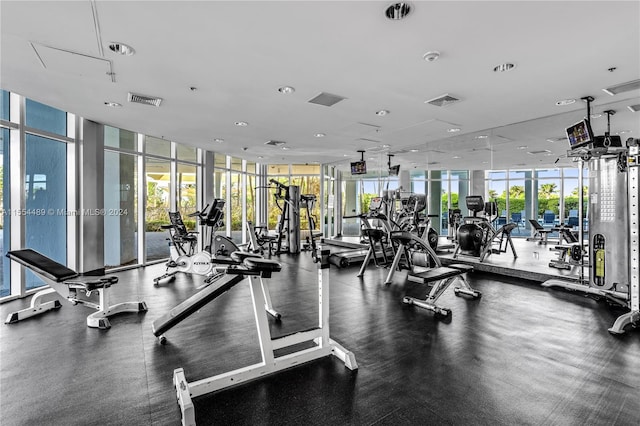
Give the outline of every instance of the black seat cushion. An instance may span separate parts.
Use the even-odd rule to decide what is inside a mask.
[[[276,261],[259,257],[249,257],[244,260],[244,264],[252,271],[261,272],[277,272],[281,270],[281,264]]]
[[[32,249],[23,249],[21,250],[8,251],[7,257],[20,263],[28,268],[33,270],[48,278],[58,282],[62,282],[80,275],[76,272],[48,257]]]
[[[390,237],[391,239],[397,241],[401,244],[405,245],[410,243],[412,239],[412,235],[410,232],[406,231],[392,231]]]

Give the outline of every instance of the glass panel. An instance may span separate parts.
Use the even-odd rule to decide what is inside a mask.
[[[267,225],[269,230],[273,230],[277,229],[279,217],[283,210],[285,191],[278,191],[276,187],[271,183],[269,186],[269,194],[267,202],[268,221]],[[285,185],[289,185],[289,180],[285,177],[277,177],[269,176],[268,179],[273,179]]]
[[[67,136],[67,116],[66,112],[60,110],[37,102],[26,98],[25,115],[26,113],[26,126],[64,136]]]
[[[227,169],[226,162],[226,155],[222,154],[214,154],[214,167],[217,168]]]
[[[0,262],[0,267],[3,271],[0,275],[0,297],[2,297],[10,295],[10,260],[5,256],[10,247],[10,236],[11,214],[5,214],[11,212],[10,199],[10,172],[9,149],[9,143],[10,133],[8,129],[2,128],[0,132],[2,140],[0,155],[2,162],[2,172],[0,175],[1,180],[0,183],[1,188],[0,210],[3,214],[0,215],[0,224],[2,231],[0,238],[0,253],[2,256],[2,262]],[[3,97],[6,92],[3,91]]]
[[[227,218],[231,226],[231,237],[234,242],[239,243],[242,241],[242,237],[241,233],[243,220],[242,215],[242,194],[241,173],[231,173],[231,182],[230,187],[231,191],[230,196],[230,205],[231,219]]]
[[[215,191],[214,191],[213,198],[217,198],[226,199],[226,170],[215,169],[213,178]],[[204,203],[209,203],[213,200],[206,199]]]
[[[4,120],[9,121],[10,119],[10,99],[9,92],[4,90],[0,90],[0,118]]]
[[[525,176],[531,177],[531,172],[510,172],[510,176],[514,176],[509,181],[508,201],[509,205],[508,212],[505,219],[505,223],[514,223],[518,226],[512,232],[513,236],[527,234],[525,224],[527,217],[526,209],[531,203],[527,195],[530,197],[531,190],[527,191],[527,180],[524,180]],[[528,181],[530,186],[530,178]]]
[[[297,164],[291,165],[291,174],[294,175],[309,175],[307,174],[320,175],[320,165],[309,165],[307,164],[303,165]]]
[[[128,265],[138,264],[137,211],[137,156],[109,151],[105,151],[104,184],[104,206],[106,211],[118,212],[118,214],[104,216],[104,230],[106,238],[104,239],[105,265],[106,269]]]
[[[242,159],[234,157],[232,157],[231,160],[231,170],[240,171],[242,171]]]
[[[176,144],[176,151],[177,159],[182,161],[197,162],[197,150],[195,147],[187,146],[179,144]]]
[[[25,221],[25,247],[33,249],[66,266],[67,260],[67,218],[66,214],[67,200],[67,148],[65,143],[33,135],[27,134],[25,144]],[[29,271],[25,271],[26,288],[30,289],[44,285],[42,281]]]
[[[301,195],[313,195],[317,198],[315,203],[311,203],[309,213],[313,223],[313,230],[319,230],[318,218],[320,213],[320,206],[319,202],[320,198],[320,179],[319,174],[315,176],[292,176],[291,185],[295,185],[299,186]],[[304,241],[308,235],[309,225],[306,208],[301,202],[300,220],[301,238]]]
[[[166,157],[170,157],[171,153],[170,143],[169,141],[149,136],[145,136],[145,153],[155,155]]]
[[[275,164],[271,165],[267,165],[267,176],[288,176],[289,174],[289,165],[287,164]]]
[[[247,162],[246,168],[246,172],[248,173],[252,173],[252,174],[256,173],[256,163],[252,162]]]
[[[177,193],[178,211],[180,211],[183,220],[188,230],[194,230],[196,227],[196,221],[194,217],[190,217],[188,216],[196,211],[196,203],[197,185],[196,181],[197,171],[197,166],[178,163],[177,166],[177,181],[176,185]]]
[[[538,186],[537,190],[538,200],[538,218],[539,222],[550,227],[552,227],[558,219],[559,211],[560,183],[560,178],[556,179],[539,179],[537,182]]]
[[[426,175],[424,170],[423,170],[414,169],[410,171],[410,175],[411,179],[424,179]]]
[[[255,224],[255,211],[256,189],[255,187],[256,183],[256,176],[252,175],[247,175],[246,198],[247,220]]]
[[[169,234],[167,230],[162,230],[161,225],[169,223],[168,212],[170,200],[170,162],[167,160],[162,160],[151,158],[146,158],[145,167],[145,182],[147,194],[145,213],[145,228],[146,256],[147,260],[155,260],[169,257],[169,249],[167,241]]]
[[[137,151],[137,144],[136,133],[108,126],[104,126],[104,142],[105,146],[115,147],[116,148]]]

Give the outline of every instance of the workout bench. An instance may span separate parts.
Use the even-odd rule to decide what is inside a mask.
[[[110,287],[118,282],[118,278],[114,276],[98,277],[84,276],[49,258],[31,249],[8,251],[7,256],[32,271],[44,281],[49,287],[39,291],[33,295],[30,307],[10,314],[5,322],[9,324],[47,312],[61,307],[59,300],[43,302],[43,297],[56,292],[73,304],[81,304],[98,310],[87,317],[87,326],[92,328],[107,329],[111,327],[108,317],[122,312],[143,312],[148,310],[145,302],[127,302],[110,305]]]

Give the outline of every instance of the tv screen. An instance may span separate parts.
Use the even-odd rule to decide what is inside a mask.
[[[570,144],[571,149],[581,147],[589,144],[593,142],[594,138],[592,130],[589,121],[584,119],[579,122],[567,128],[566,131],[567,138]]]
[[[400,168],[400,165],[393,165],[395,166],[390,166],[389,171],[389,176],[398,176]]]
[[[358,161],[356,162],[352,162],[351,165],[351,173],[352,175],[363,174],[367,174],[366,163],[365,161]]]

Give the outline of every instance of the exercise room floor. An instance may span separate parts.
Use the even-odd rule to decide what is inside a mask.
[[[356,277],[359,266],[330,270],[332,337],[355,354],[359,369],[351,372],[337,358],[327,357],[239,387],[195,399],[197,424],[272,425],[331,424],[384,425],[413,424],[502,425],[640,425],[640,330],[633,330],[618,338],[606,331],[623,311],[576,293],[542,288],[537,282],[479,272],[470,273],[467,281],[484,295],[477,301],[454,296],[452,288],[441,297],[439,305],[453,309],[451,320],[436,321],[432,313],[402,303],[403,294],[422,296],[426,291],[423,286],[405,283],[406,273],[398,273],[390,286],[381,285],[388,271],[370,266],[362,279]],[[84,318],[93,310],[63,302],[63,308],[11,325],[0,324],[0,424],[5,425],[180,425],[180,414],[172,382],[172,371],[181,366],[190,382],[260,361],[249,288],[245,280],[167,333],[168,343],[162,347],[151,332],[152,321],[195,292],[204,279],[181,275],[172,283],[154,287],[151,280],[165,271],[163,264],[121,272],[112,303],[141,299],[148,303],[149,312],[113,316],[111,330],[87,329]],[[279,256],[284,268],[269,281],[273,305],[284,316],[279,324],[270,319],[272,333],[277,336],[313,327],[317,320],[317,266],[306,252],[296,256]],[[536,243],[519,244],[519,259],[531,263]],[[0,305],[1,316],[27,306],[29,298]],[[539,269],[549,269],[545,260],[539,258]]]

